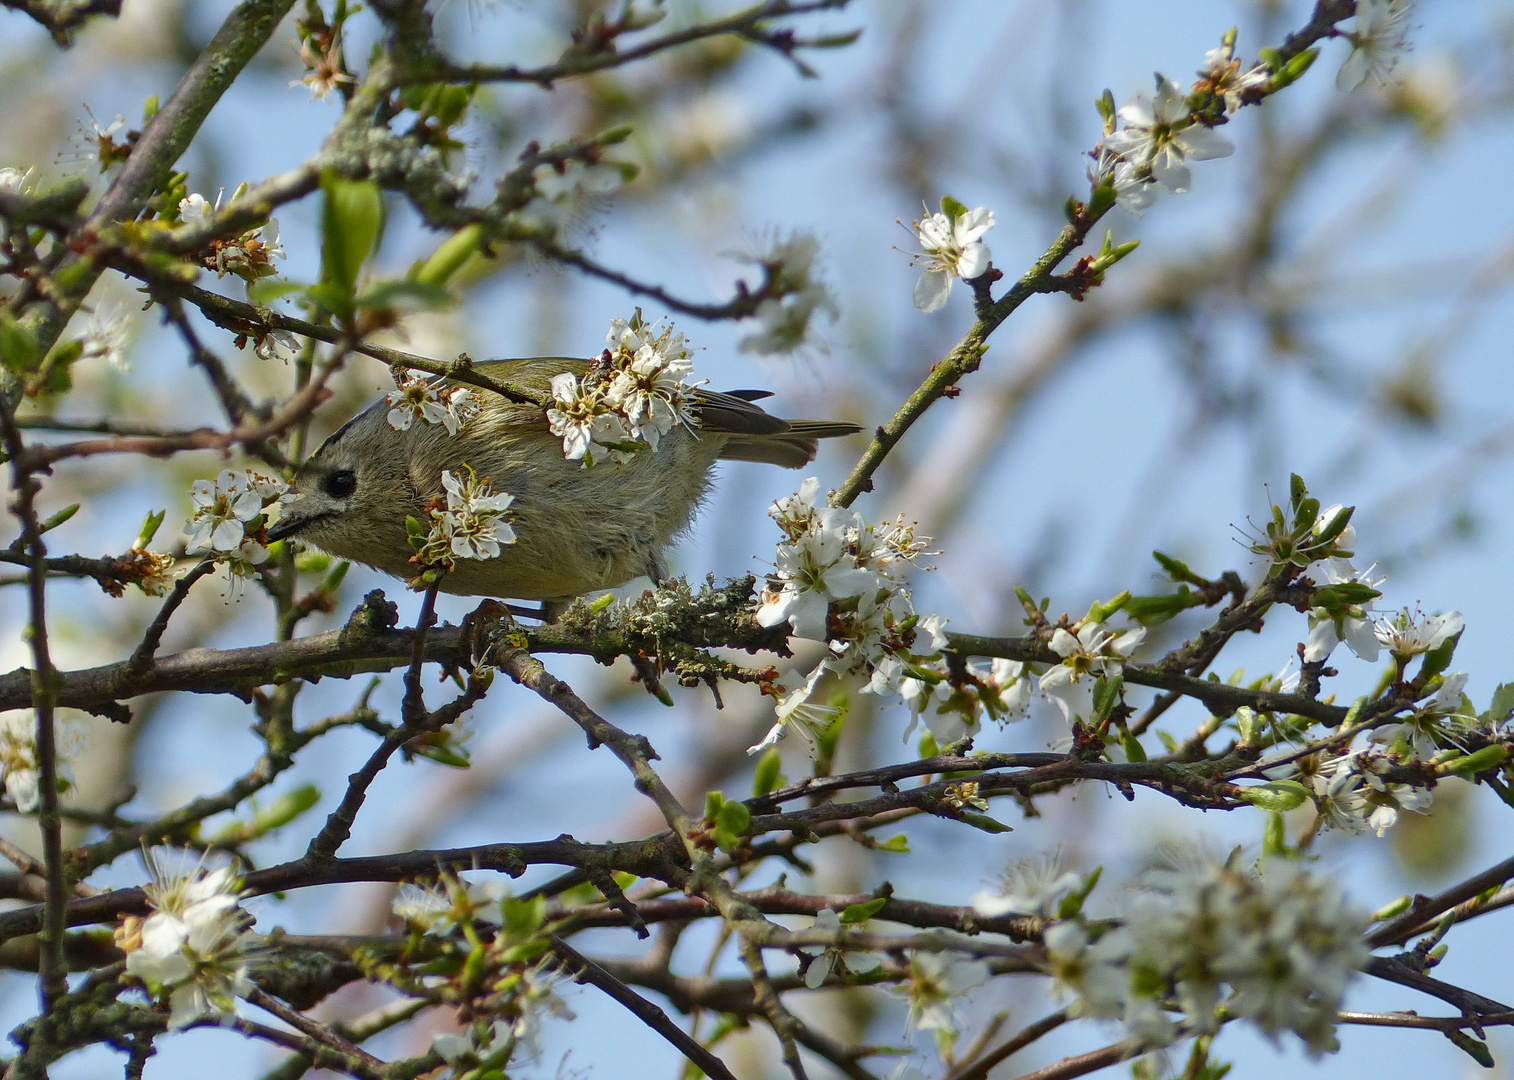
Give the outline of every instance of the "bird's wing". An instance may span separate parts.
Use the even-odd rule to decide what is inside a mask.
[[[766,392],[749,390],[726,393],[699,388],[694,391],[701,428],[714,432],[757,436],[779,434],[790,430],[787,421],[768,413],[751,401],[752,396],[769,396]],[[486,377],[513,383],[525,389],[543,393],[549,390],[552,377],[566,371],[581,376],[589,369],[589,360],[561,357],[534,357],[493,360],[475,364],[473,369]]]

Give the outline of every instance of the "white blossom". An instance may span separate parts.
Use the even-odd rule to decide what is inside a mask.
[[[192,193],[179,201],[178,206],[181,221],[185,224],[197,226],[205,224],[212,220],[219,205],[219,197],[214,205],[197,193]]]
[[[287,257],[279,238],[279,225],[276,218],[271,218],[263,225],[254,227],[234,238],[213,240],[205,250],[204,264],[222,277],[229,273],[251,280],[273,274],[272,259]],[[213,204],[197,193],[192,193],[178,202],[180,221],[186,226],[199,227],[211,222],[220,208],[222,191]]]
[[[979,695],[990,712],[999,720],[1025,715],[1032,699],[1032,680],[1023,662],[994,657],[987,675],[978,674],[980,684]]]
[[[36,745],[36,714],[31,710],[7,712],[0,719],[0,768],[6,793],[21,813],[32,813],[38,808],[40,801],[40,776]],[[72,780],[71,762],[82,751],[85,740],[84,730],[79,723],[54,713],[55,762],[61,787]]]
[[[812,671],[796,689],[784,692],[775,707],[775,722],[760,742],[748,748],[747,753],[753,755],[761,753],[773,746],[789,731],[797,732],[805,741],[811,757],[815,756],[818,750],[817,740],[820,729],[828,725],[841,711],[836,707],[817,704],[810,701],[816,686],[828,669],[822,663]]]
[[[553,434],[562,437],[564,456],[569,460],[582,460],[586,467],[594,465],[595,447],[608,450],[617,461],[625,455],[615,448],[633,440],[623,418],[606,403],[599,389],[585,386],[579,378],[566,371],[551,378],[553,401],[547,412],[549,428]]]
[[[301,346],[293,334],[283,330],[266,330],[254,336],[254,354],[264,360],[280,360],[286,363],[299,354]]]
[[[445,936],[464,923],[479,921],[500,925],[503,920],[502,902],[509,895],[507,887],[499,881],[466,882],[450,877],[435,885],[425,886],[412,883],[400,884],[391,907],[395,915],[429,934]]]
[[[1127,187],[1127,200],[1136,194],[1138,180],[1149,172],[1152,181],[1168,191],[1179,194],[1190,189],[1192,177],[1189,162],[1224,157],[1233,152],[1234,146],[1227,137],[1192,117],[1182,90],[1170,79],[1158,75],[1155,95],[1139,93],[1117,113],[1124,126],[1106,137],[1100,145],[1101,159],[1118,158],[1129,168],[1122,179]],[[1117,168],[1113,178],[1118,193],[1121,179]]]
[[[954,1036],[957,1029],[956,1002],[966,992],[986,981],[989,974],[988,965],[982,961],[964,959],[943,954],[916,950],[910,953],[909,980],[894,990],[908,997],[909,1009],[906,1031],[934,1030],[949,1037]]]
[[[917,625],[917,631],[929,636],[930,652],[939,652],[947,646],[948,642],[944,627],[949,620],[933,614],[921,618]]]
[[[1348,92],[1358,88],[1370,75],[1379,86],[1388,85],[1407,46],[1407,21],[1410,10],[1409,0],[1357,0],[1355,28],[1344,35],[1352,44],[1352,50],[1337,73],[1336,85],[1340,91]]]
[[[950,217],[945,212],[929,213],[912,225],[923,251],[912,257],[912,263],[925,269],[914,288],[914,302],[922,312],[933,312],[944,306],[955,279],[971,280],[984,274],[989,268],[991,253],[981,239],[995,224],[993,212],[982,206],[969,210],[963,210]]]
[[[756,616],[758,624],[770,628],[788,620],[796,636],[819,641],[827,641],[827,613],[830,600],[857,596],[880,587],[879,575],[875,571],[858,566],[854,555],[848,550],[847,531],[855,515],[830,507],[815,514],[810,530],[778,547],[776,575],[781,585],[776,591],[769,586]]]
[[[472,1024],[462,1033],[446,1033],[437,1035],[433,1038],[432,1047],[448,1065],[460,1067],[453,1075],[463,1075],[468,1069],[502,1049],[509,1048],[513,1026],[507,1021],[499,1020],[490,1025]]]
[[[640,344],[624,367],[614,376],[605,392],[605,402],[620,413],[632,438],[643,440],[655,451],[661,438],[679,424],[693,427],[692,395],[685,379],[693,374],[691,354],[683,344],[683,337],[670,333],[661,340]]]
[[[1380,837],[1397,822],[1400,811],[1425,812],[1433,801],[1433,792],[1428,788],[1389,782],[1384,775],[1399,763],[1386,747],[1370,745],[1349,751],[1321,762],[1316,773],[1310,777],[1322,826],[1359,834],[1370,829]]]
[[[439,376],[433,379],[403,378],[397,381],[397,388],[386,395],[386,401],[391,407],[387,415],[387,421],[394,430],[407,431],[416,418],[428,424],[441,424],[450,436],[456,436],[461,427],[478,414],[481,407],[467,387],[447,387],[445,377]]]
[[[1076,634],[1061,626],[1055,630],[1049,643],[1051,650],[1063,658],[1061,663],[1051,666],[1039,679],[1039,689],[1055,702],[1069,723],[1080,718],[1087,720],[1092,717],[1094,684],[1098,677],[1112,677],[1122,671],[1122,661],[1145,639],[1144,627],[1117,633],[1105,629],[1102,623],[1086,621],[1077,625]]]
[[[448,564],[454,558],[487,559],[499,557],[503,545],[513,544],[517,537],[504,516],[514,500],[514,495],[493,491],[487,479],[480,479],[469,470],[465,476],[460,477],[445,469],[440,476],[446,495],[446,508],[431,510],[432,526],[422,553],[423,562]]]
[[[1082,880],[1076,873],[1062,870],[1059,857],[1052,855],[1022,860],[1007,868],[999,888],[979,891],[969,901],[978,913],[988,917],[995,917],[1009,913],[1046,918],[1055,917],[1062,900],[1078,888]]]
[[[913,677],[904,678],[900,683],[898,693],[911,712],[911,719],[903,734],[904,739],[908,740],[921,720],[939,746],[948,746],[976,733],[980,726],[976,708],[960,709],[952,707],[958,692],[942,671],[940,679],[932,681]]]
[[[828,288],[816,278],[814,266],[820,243],[812,234],[797,232],[784,241],[774,240],[764,254],[740,256],[743,260],[762,266],[766,275],[765,290],[772,293],[760,302],[755,314],[761,329],[740,339],[738,346],[741,350],[761,354],[790,352],[803,345],[809,333],[812,317],[818,311],[826,312],[833,323],[839,314]]]
[[[15,195],[29,194],[32,189],[32,177],[35,170],[30,168],[23,171],[12,167],[0,168],[0,193]]]
[[[1354,654],[1365,661],[1374,662],[1378,659],[1381,645],[1373,617],[1373,601],[1367,601],[1349,608],[1344,613],[1336,615],[1324,607],[1316,607],[1310,611],[1309,622],[1310,631],[1305,645],[1304,662],[1313,663],[1325,660],[1339,643],[1344,641]],[[1328,558],[1317,564],[1327,584],[1359,583],[1377,590],[1385,578],[1370,576],[1375,566],[1357,572],[1345,558]]]
[[[244,539],[245,524],[258,516],[273,496],[266,499],[254,485],[249,473],[224,469],[214,482],[202,479],[194,482],[189,495],[196,509],[183,529],[190,538],[186,548],[191,553],[204,551],[219,552],[237,551]]]
[[[260,959],[259,938],[246,928],[250,918],[237,906],[241,895],[235,872],[227,866],[207,873],[202,861],[180,873],[168,872],[158,857],[148,859],[154,880],[144,887],[152,913],[146,919],[130,918],[117,932],[117,941],[126,953],[126,970],[144,982],[155,997],[167,996],[170,1013],[168,1028],[176,1030],[204,1017],[232,1013],[236,998],[249,992],[248,968]]]
[[[761,328],[744,336],[738,340],[738,348],[743,351],[763,355],[792,352],[800,348],[809,339],[812,319],[817,311],[827,314],[832,323],[840,316],[835,303],[825,285],[815,284],[780,298],[766,298],[759,303],[755,316]]]
[[[551,967],[552,959],[548,957],[520,974],[515,1000],[519,1014],[512,1028],[512,1033],[517,1042],[530,1053],[540,1053],[541,1047],[540,1039],[541,1023],[544,1013],[562,1019],[575,1019],[574,1014],[556,990],[565,980],[559,971]]]
[[[1270,83],[1271,74],[1265,66],[1259,64],[1244,72],[1240,70],[1241,62],[1233,56],[1230,47],[1220,47],[1208,51],[1205,56],[1203,68],[1199,71],[1200,78],[1208,89],[1224,100],[1226,113],[1233,113],[1243,105],[1246,93],[1266,87]]]
[[[1348,982],[1369,957],[1362,936],[1368,918],[1325,882],[1290,860],[1270,859],[1253,872],[1238,867],[1235,855],[1224,863],[1202,857],[1181,856],[1147,873],[1121,912],[1121,925],[1089,945],[1087,932],[1078,924],[1062,923],[1047,929],[1044,940],[1059,984],[1079,995],[1078,1014],[1122,1017],[1128,1032],[1149,1048],[1167,1044],[1178,1031],[1163,1002],[1170,998],[1181,1008],[1193,1033],[1217,1030],[1216,1007],[1223,1001],[1227,1011],[1254,1021],[1271,1037],[1292,1030],[1315,1052],[1332,1048],[1335,1017]]]
[[[819,990],[833,970],[865,975],[881,966],[881,958],[864,951],[848,950],[838,945],[828,946],[800,946],[797,950],[811,958],[805,973],[805,985],[812,990]],[[838,914],[833,908],[826,908],[818,912],[814,924],[814,930],[836,933],[841,930],[842,925]]]
[[[131,370],[126,355],[130,334],[130,320],[125,310],[116,305],[100,307],[90,314],[78,339],[82,347],[79,360],[84,361],[99,360],[122,372]]]
[[[102,128],[90,107],[83,105],[88,120],[78,120],[78,129],[67,150],[59,155],[60,162],[77,166],[99,161],[102,174],[126,158],[126,144],[117,144],[115,137],[126,128],[125,116],[119,114],[106,126]]]
[[[1416,617],[1406,608],[1392,616],[1385,616],[1375,622],[1374,633],[1381,645],[1394,655],[1405,659],[1437,649],[1450,638],[1461,632],[1464,626],[1464,618],[1460,612],[1452,611],[1431,616]]]

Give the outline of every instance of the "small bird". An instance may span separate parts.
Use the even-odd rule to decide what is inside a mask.
[[[621,464],[600,460],[591,469],[565,457],[562,438],[552,433],[543,407],[514,402],[487,390],[469,389],[480,408],[453,436],[440,424],[415,423],[400,431],[388,421],[389,402],[378,401],[332,434],[297,471],[281,519],[267,530],[271,540],[293,537],[331,554],[409,579],[418,573],[405,519],[428,520],[428,507],[443,493],[441,473],[470,470],[497,491],[514,495],[509,522],[517,539],[492,559],[459,559],[438,583],[441,592],[543,601],[549,608],[591,591],[613,588],[643,574],[658,582],[667,575],[663,551],[690,523],[711,482],[716,460],[756,461],[798,469],[814,460],[818,439],[848,435],[861,429],[845,421],[783,420],[752,403],[770,395],[762,391],[692,391],[694,424],[673,426],[654,449],[644,446]],[[545,357],[484,362],[473,367],[479,374],[549,396],[553,377],[567,372],[581,378],[591,367],[587,360]]]

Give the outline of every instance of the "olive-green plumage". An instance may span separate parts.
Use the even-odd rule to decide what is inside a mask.
[[[697,430],[676,427],[662,438],[657,449],[638,452],[622,465],[602,461],[590,469],[564,458],[561,439],[550,432],[542,407],[514,403],[487,390],[472,391],[482,410],[452,437],[439,425],[416,422],[403,432],[388,424],[388,404],[380,400],[331,436],[298,471],[284,516],[269,532],[275,538],[291,536],[336,555],[406,578],[415,575],[405,518],[427,519],[427,505],[441,493],[440,473],[470,467],[495,489],[516,496],[509,515],[517,539],[492,560],[460,559],[439,584],[443,592],[534,600],[561,600],[615,586],[642,575],[663,577],[663,551],[689,524],[709,485],[712,467],[718,459],[756,461],[800,469],[814,458],[817,439],[854,433],[858,426],[846,422],[786,421],[767,413],[744,396],[697,391]],[[475,371],[547,396],[553,375],[587,371],[587,361],[564,358],[529,358],[480,363]]]

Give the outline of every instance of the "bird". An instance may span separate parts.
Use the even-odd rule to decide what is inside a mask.
[[[401,431],[389,422],[389,402],[383,398],[336,430],[296,471],[279,520],[266,530],[270,542],[287,538],[404,579],[417,576],[406,518],[428,521],[428,507],[443,494],[442,471],[470,470],[497,491],[515,496],[508,510],[515,539],[491,559],[458,559],[436,584],[441,592],[543,602],[543,610],[560,610],[570,599],[646,576],[659,583],[668,576],[664,551],[690,524],[709,489],[717,460],[749,461],[801,469],[815,458],[818,440],[856,434],[860,426],[846,421],[784,420],[755,405],[770,392],[691,390],[693,423],[675,425],[654,448],[643,446],[621,463],[598,461],[591,467],[565,457],[562,439],[550,430],[545,408],[469,387],[480,408],[451,436],[441,424],[415,423]],[[590,361],[560,356],[485,361],[472,366],[476,373],[550,398],[552,378],[568,372],[581,379],[590,369]]]

